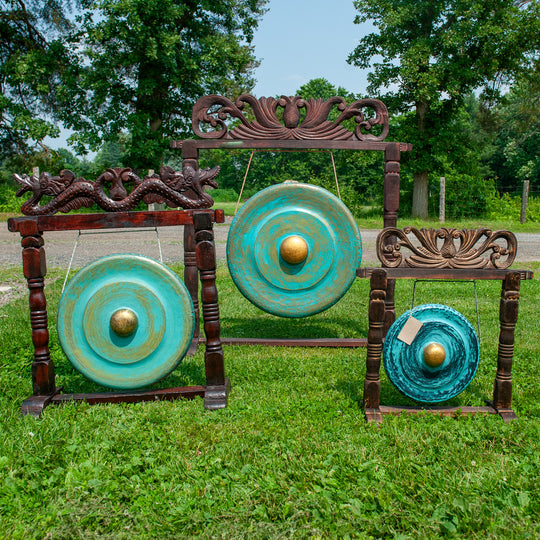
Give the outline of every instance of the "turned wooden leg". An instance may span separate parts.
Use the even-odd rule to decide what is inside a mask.
[[[382,421],[382,415],[380,411],[380,369],[384,335],[385,313],[385,304],[387,281],[387,275],[385,271],[381,269],[377,269],[373,271],[370,281],[371,286],[369,306],[369,324],[367,350],[366,365],[366,373],[364,387],[364,408],[367,421],[373,421],[378,422]]]
[[[202,312],[206,339],[205,358],[205,365],[207,390],[205,394],[205,408],[209,409],[224,408],[226,405],[228,389],[228,382],[225,378],[224,369],[224,358],[220,335],[220,325],[218,299],[218,294],[216,286],[216,264],[214,238],[211,216],[207,214],[194,213],[193,217],[195,233],[196,251],[196,257],[201,283],[201,290]]]
[[[520,280],[520,274],[516,272],[508,273],[502,283],[502,288],[499,313],[500,327],[497,366],[497,371],[494,385],[493,406],[503,418],[505,420],[510,420],[517,417],[511,408],[512,388],[512,379],[511,375],[512,369],[514,346],[514,333],[518,315]]]
[[[383,213],[384,227],[397,227],[397,222],[399,206],[400,170],[400,152],[399,143],[388,145],[385,151],[385,169],[383,199]],[[395,320],[395,305],[394,301],[395,289],[395,279],[389,279],[386,292],[386,309],[384,335],[385,335]]]
[[[22,249],[23,271],[29,290],[29,302],[30,318],[34,355],[32,365],[32,377],[33,395],[22,404],[22,413],[38,416],[56,392],[54,364],[50,356],[49,343],[48,321],[44,288],[44,279],[46,275],[46,261],[43,237],[37,226],[37,221],[29,221],[23,223],[20,228]]]
[[[184,281],[192,299],[194,309],[195,321],[195,328],[193,340],[187,354],[192,356],[197,350],[199,341],[200,329],[199,295],[198,280],[198,272],[196,255],[195,250],[195,233],[193,225],[184,225]]]

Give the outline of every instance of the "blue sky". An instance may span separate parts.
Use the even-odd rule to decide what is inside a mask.
[[[270,0],[267,5],[269,9],[260,22],[254,37],[255,52],[262,64],[256,71],[257,84],[254,90],[256,96],[294,95],[299,87],[314,78],[323,77],[336,86],[341,86],[356,94],[365,94],[366,86],[366,71],[347,64],[346,59],[356,46],[360,38],[371,30],[369,24],[358,25],[353,22],[357,13],[351,0]]]

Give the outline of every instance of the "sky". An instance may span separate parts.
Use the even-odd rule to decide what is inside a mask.
[[[336,87],[342,86],[349,92],[365,96],[367,83],[367,70],[362,70],[347,63],[347,58],[357,45],[360,38],[372,29],[368,23],[360,25],[353,23],[357,13],[351,0],[269,0],[267,7],[268,11],[264,14],[254,35],[253,44],[260,65],[255,72],[257,83],[252,93],[259,98],[280,95],[294,96],[302,85],[315,78],[325,78]],[[45,144],[55,149],[68,146],[66,140],[70,132],[63,130],[59,139],[46,139]],[[91,153],[87,157],[91,160],[96,153]]]
[[[354,25],[354,19],[357,13],[351,0],[270,0],[267,5],[269,9],[260,22],[254,36],[255,55],[262,62],[254,74],[258,81],[253,92],[257,97],[281,95],[295,95],[298,88],[313,78],[323,77],[335,86],[341,86],[355,94],[365,94],[367,83],[366,78],[367,72],[347,63],[346,59],[358,44],[360,38],[371,30],[370,24]]]

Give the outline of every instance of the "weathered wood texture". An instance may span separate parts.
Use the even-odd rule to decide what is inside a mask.
[[[377,99],[364,99],[355,101],[349,106],[342,97],[333,97],[325,101],[321,99],[304,99],[299,96],[282,96],[278,99],[271,97],[257,98],[248,94],[242,94],[234,102],[220,95],[210,95],[201,97],[194,106],[192,116],[192,128],[195,134],[202,139],[245,140],[305,140],[360,141],[379,142],[384,140],[388,133],[388,112],[385,105]],[[342,125],[344,121],[355,118],[355,130],[350,131]],[[250,107],[255,120],[251,121],[243,110],[247,103]],[[335,108],[341,113],[335,121],[328,120],[330,114]],[[229,118],[237,120],[234,128],[230,129],[225,121]],[[200,124],[206,124],[218,130],[204,131],[200,129]],[[364,114],[364,109],[371,109],[375,114],[369,117]],[[372,133],[373,126],[380,126],[380,133]],[[280,116],[277,112],[278,108],[283,112]],[[302,119],[301,109],[305,114]]]
[[[93,403],[111,403],[145,401],[160,399],[192,398],[203,395],[205,399],[205,407],[211,409],[226,407],[229,383],[225,377],[223,355],[219,333],[219,313],[215,283],[215,251],[213,239],[213,222],[224,222],[223,211],[199,210],[195,211],[135,212],[116,214],[24,217],[9,219],[9,230],[21,233],[23,270],[28,283],[31,326],[34,355],[32,366],[33,394],[23,402],[21,412],[38,417],[46,406],[72,400]],[[49,338],[44,281],[46,273],[46,259],[42,232],[47,231],[82,229],[98,229],[128,227],[182,225],[192,226],[195,222],[197,229],[193,245],[197,254],[195,276],[200,274],[202,285],[202,302],[206,342],[205,365],[207,378],[206,385],[181,388],[169,388],[158,390],[77,394],[61,394],[60,389],[55,387],[55,368],[49,352]]]
[[[358,100],[348,105],[342,97],[333,97],[327,100],[285,96],[278,98],[258,98],[248,95],[241,95],[234,102],[222,96],[212,95],[202,97],[193,107],[192,122],[193,132],[200,138],[196,140],[172,141],[170,147],[181,149],[184,162],[191,162],[199,159],[199,150],[218,148],[231,149],[271,149],[279,151],[303,151],[319,149],[331,150],[384,151],[384,192],[383,217],[385,226],[396,226],[399,205],[400,161],[401,153],[412,150],[411,144],[385,141],[388,133],[388,113],[385,105],[377,99]],[[293,343],[303,346],[336,346],[336,340],[279,340],[259,338],[232,338],[226,342],[277,345]],[[393,308],[393,282],[390,282],[386,294],[388,307]],[[345,346],[365,346],[366,339],[352,339]],[[356,119],[355,130],[349,130],[342,124],[349,119]],[[337,119],[333,120],[328,119],[333,111],[338,111]],[[196,294],[195,285],[189,285],[192,296]],[[192,254],[188,251],[186,260],[191,260]],[[230,120],[235,120],[231,129]],[[186,238],[186,246],[191,243]],[[394,313],[391,308],[386,313]],[[245,111],[250,108],[250,114]]]
[[[509,231],[493,231],[483,228],[476,230],[437,229],[415,229],[410,227],[400,230],[393,227],[382,230],[377,239],[377,253],[383,268],[364,268],[357,271],[358,277],[371,277],[368,344],[364,393],[365,416],[368,421],[380,422],[386,414],[431,412],[442,415],[473,414],[497,414],[507,421],[517,417],[511,407],[512,385],[512,368],[514,345],[514,332],[518,315],[519,292],[521,280],[533,278],[533,273],[525,270],[513,270],[508,267],[515,258],[517,247],[515,236]],[[487,402],[487,407],[389,407],[380,404],[380,381],[379,377],[384,336],[384,328],[388,320],[395,318],[394,307],[387,302],[388,286],[396,280],[405,278],[413,279],[484,280],[502,280],[502,288],[499,312],[500,329],[497,368],[494,385],[493,400]],[[402,247],[409,249],[414,255],[405,259],[401,251]],[[408,237],[411,232],[416,238],[419,245],[414,245]]]
[[[33,227],[29,223],[34,223],[39,232],[74,230],[93,230],[119,228],[155,227],[187,225],[193,224],[193,210],[181,210],[177,211],[156,211],[88,214],[77,214],[62,216],[48,216],[9,218],[8,223],[8,231],[23,233],[24,227]],[[214,223],[225,223],[225,216],[223,210],[212,210],[197,210],[196,212],[209,214]]]
[[[380,400],[380,370],[383,342],[385,319],[385,307],[386,301],[387,279],[385,271],[380,269],[376,269],[371,276],[370,282],[369,319],[369,325],[366,364],[366,372],[364,386],[364,407],[366,411],[373,410],[373,417],[369,419],[375,421],[380,421],[383,419],[377,411]]]
[[[447,268],[462,270],[481,269],[504,269],[509,267],[515,259],[517,248],[517,241],[514,234],[506,230],[493,231],[487,228],[472,229],[438,228],[440,229],[407,227],[402,230],[392,226],[386,228],[379,234],[376,242],[377,256],[384,266],[388,268],[396,268],[400,267],[438,269]],[[403,249],[409,250],[411,254],[405,257],[402,252]]]
[[[82,207],[90,207],[95,204],[107,212],[123,212],[132,210],[142,201],[148,204],[155,203],[188,209],[209,208],[213,205],[213,200],[204,190],[205,185],[217,188],[214,178],[218,173],[220,168],[199,170],[196,160],[186,160],[183,164],[183,170],[180,172],[166,166],[162,167],[159,174],[152,174],[142,179],[129,168],[118,168],[108,169],[98,177],[95,182],[78,177],[71,170],[62,170],[59,176],[52,176],[44,171],[39,177],[15,174],[14,178],[21,186],[17,192],[17,197],[31,191],[32,195],[21,207],[22,213],[28,215],[50,215],[60,212],[66,213]],[[50,201],[42,205],[42,197],[53,197]],[[127,185],[133,186],[128,194]]]
[[[205,408],[223,408],[226,404],[226,394],[222,395],[218,389],[225,384],[224,369],[224,357],[220,337],[220,321],[219,316],[218,293],[216,285],[216,264],[214,238],[210,216],[203,214],[195,214],[194,219],[194,224],[197,266],[201,283],[201,294],[202,310],[206,340],[205,359],[205,368],[207,385],[215,387],[215,391],[209,396],[205,398]]]

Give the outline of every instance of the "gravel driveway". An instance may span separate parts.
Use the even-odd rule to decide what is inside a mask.
[[[72,265],[73,268],[80,268],[99,257],[117,252],[136,253],[159,259],[159,247],[155,229],[133,229],[129,232],[121,231],[83,231],[79,238]],[[25,290],[22,277],[20,235],[7,231],[7,223],[3,222],[0,226],[0,269],[21,267],[21,280],[6,280],[0,273],[0,306]],[[48,268],[58,268],[67,269],[69,264],[78,235],[78,231],[44,233]],[[162,227],[158,231],[164,263],[175,263],[183,260],[183,227]],[[520,233],[516,235],[518,242],[518,252],[514,266],[520,263],[540,260],[540,234]],[[362,265],[372,265],[376,263],[375,242],[379,230],[361,230],[363,248]],[[231,218],[227,218],[227,223],[215,226],[215,236],[217,256],[218,260],[225,260],[226,241]]]

